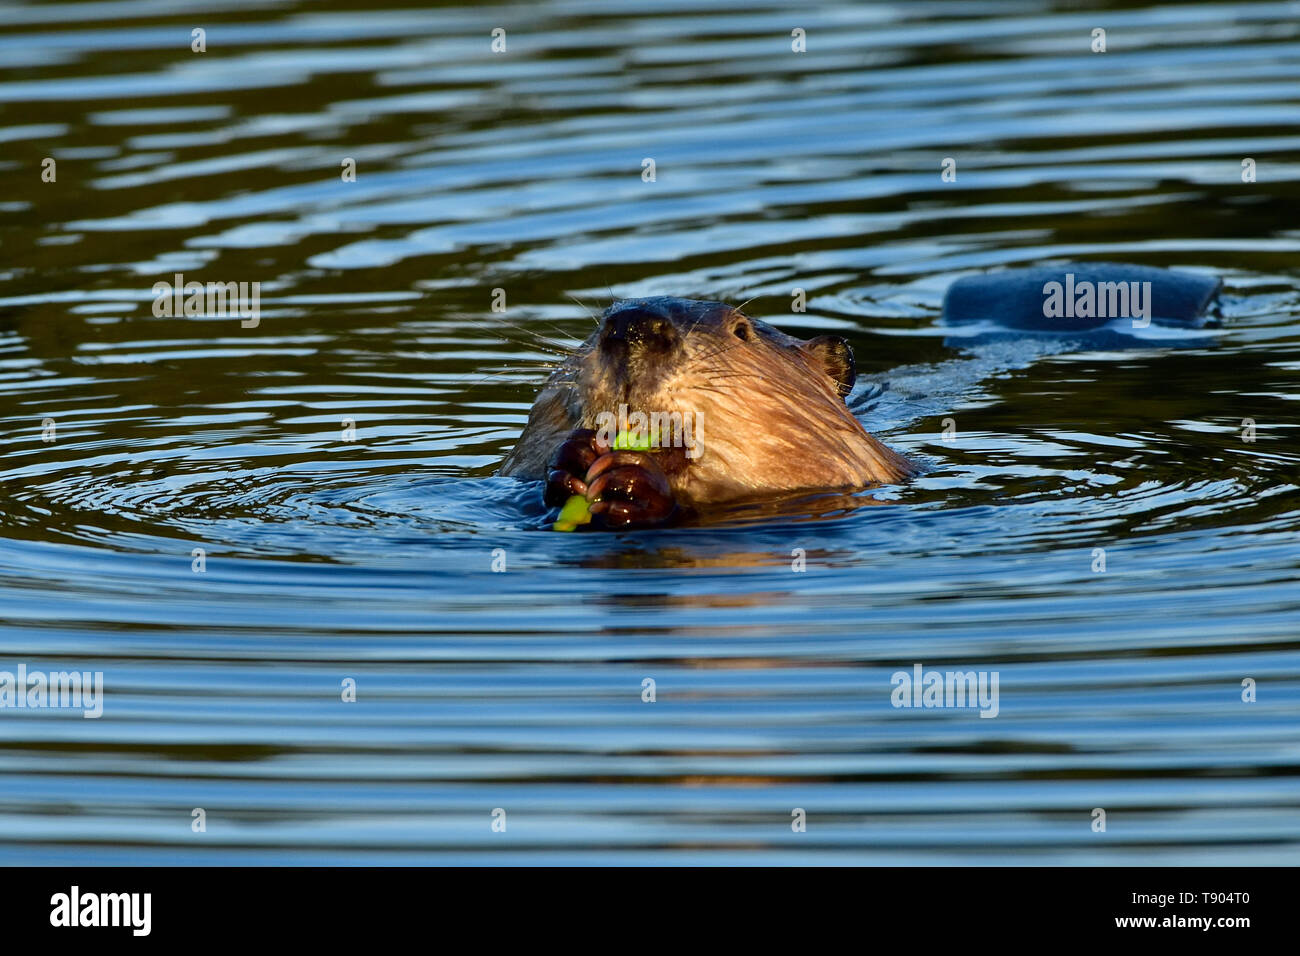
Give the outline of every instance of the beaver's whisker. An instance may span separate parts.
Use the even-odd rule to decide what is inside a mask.
[[[497,330],[497,334],[501,342],[529,349],[534,349],[564,358],[570,357],[576,353],[565,349],[557,343],[549,343],[544,344],[536,339],[525,339],[509,336]]]
[[[510,374],[524,374],[553,373],[556,367],[552,365],[543,365],[539,366],[519,366],[505,367],[486,372],[470,381],[469,385],[477,385]]]
[[[716,359],[720,358],[738,346],[739,342],[736,345],[728,344],[718,347],[704,354],[697,356],[692,356],[692,361],[703,363],[711,362]]]
[[[683,340],[689,340],[691,336],[704,320],[704,315],[697,315],[692,322],[691,326],[683,336]]]
[[[523,326],[503,318],[496,318],[493,322],[506,325],[522,333],[529,338],[524,341],[512,339],[504,334],[498,329],[493,329],[503,340],[516,344],[535,347],[551,353],[568,357],[574,355],[582,343],[572,346],[568,346],[544,337],[539,330]],[[576,337],[557,326],[547,322],[558,333],[562,336],[571,339]]]
[[[691,356],[691,361],[702,362],[707,362],[730,350],[733,346],[728,343],[723,345],[714,347],[706,350],[701,354]]]
[[[598,325],[600,324],[600,317],[596,314],[585,304],[575,296],[570,293],[566,293],[567,296],[588,314],[591,319]]]
[[[569,351],[575,351],[583,343],[584,339],[579,337],[562,326],[553,321],[538,318],[530,320],[548,327],[557,335],[561,338],[574,341],[576,343]],[[590,310],[575,298],[574,301],[587,312],[590,317]]]

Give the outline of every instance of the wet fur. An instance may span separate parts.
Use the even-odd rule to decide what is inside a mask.
[[[793,338],[722,303],[657,297],[618,301],[602,316],[602,325],[549,379],[537,398],[520,439],[499,470],[502,475],[544,480],[551,456],[574,428],[597,428],[597,414],[627,405],[630,411],[696,413],[702,418],[699,439],[702,454],[671,478],[675,496],[693,506],[780,496],[800,491],[858,489],[899,480],[915,472],[911,463],[870,436],[844,403],[853,379],[852,353],[841,339],[825,336],[806,341]],[[629,353],[611,347],[607,330],[632,310],[671,323],[670,343]]]

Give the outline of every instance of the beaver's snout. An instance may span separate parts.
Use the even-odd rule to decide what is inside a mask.
[[[600,348],[612,358],[619,359],[655,354],[667,355],[677,349],[680,344],[680,336],[671,319],[642,308],[629,308],[611,314],[605,318],[599,341]]]

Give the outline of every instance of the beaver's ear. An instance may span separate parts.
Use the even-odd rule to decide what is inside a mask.
[[[828,335],[822,335],[809,340],[802,345],[804,349],[826,372],[837,384],[840,397],[846,397],[851,391],[856,380],[856,368],[852,349],[843,337]]]

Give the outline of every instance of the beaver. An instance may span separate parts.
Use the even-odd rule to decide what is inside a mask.
[[[917,471],[908,460],[869,435],[845,403],[857,377],[852,349],[843,338],[826,334],[801,341],[722,302],[651,296],[617,301],[602,314],[597,330],[548,378],[532,407],[526,427],[499,470],[500,475],[545,481],[544,500],[551,507],[562,505],[573,495],[585,495],[594,526],[612,528],[648,527],[676,522],[717,505],[814,491],[855,490],[902,479]],[[629,421],[643,441],[630,447],[623,441]]]

